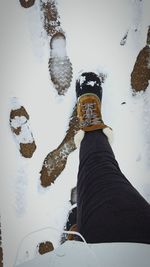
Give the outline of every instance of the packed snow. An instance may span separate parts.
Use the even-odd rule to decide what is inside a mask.
[[[59,55],[59,58],[63,58],[67,56],[66,47],[66,40],[62,37],[57,38],[59,39],[53,40],[52,45],[53,49],[52,47],[52,55],[55,56],[56,54],[57,58]]]
[[[91,81],[86,84],[89,85],[93,86],[97,83],[95,82]]]
[[[140,50],[145,46],[147,30],[150,24],[149,11],[149,0],[111,0],[81,0],[57,0],[61,24],[66,34],[66,50],[73,67],[73,79],[70,87],[64,96],[59,96],[50,79],[48,71],[48,62],[50,53],[49,40],[43,28],[40,7],[40,0],[36,0],[34,7],[23,9],[18,1],[4,0],[0,4],[1,46],[0,52],[1,56],[1,102],[0,106],[1,122],[1,136],[0,140],[1,154],[1,179],[0,210],[2,229],[2,240],[4,263],[4,267],[13,267],[15,262],[20,263],[37,256],[37,245],[41,242],[50,240],[55,248],[59,246],[60,234],[65,223],[70,206],[69,202],[71,190],[76,184],[79,159],[79,149],[69,155],[65,169],[53,185],[47,188],[41,188],[39,178],[43,160],[48,153],[58,147],[64,138],[76,99],[75,94],[75,80],[82,71],[94,71],[107,75],[103,88],[103,100],[102,109],[103,119],[106,124],[113,128],[114,138],[113,149],[122,171],[146,199],[150,202],[150,86],[143,92],[133,95],[130,83],[130,76],[137,56]],[[11,101],[14,97],[18,99],[28,111],[30,118],[30,123],[37,148],[31,159],[26,159],[21,156],[10,129],[9,118],[11,107]],[[124,45],[120,44],[122,38],[127,34]],[[15,124],[22,123],[22,117]]]
[[[33,137],[29,129],[29,127],[27,123],[27,119],[23,116],[19,117],[20,116],[16,116],[15,119],[12,119],[10,124],[13,128],[17,129],[17,128],[21,127],[21,131],[19,135],[17,135],[17,139],[18,143],[32,143],[33,141]],[[16,138],[16,135],[15,136]]]

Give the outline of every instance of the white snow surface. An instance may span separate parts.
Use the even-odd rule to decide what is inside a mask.
[[[150,86],[145,93],[139,93],[133,97],[130,85],[130,75],[139,51],[145,46],[148,27],[150,23],[149,11],[150,4],[149,0],[111,0],[81,0],[57,0],[59,13],[62,27],[66,34],[66,50],[73,66],[73,78],[70,88],[65,96],[58,96],[49,76],[48,69],[48,62],[50,54],[49,41],[43,29],[40,8],[40,1],[36,0],[34,6],[28,9],[22,8],[19,1],[2,0],[0,4],[1,46],[0,52],[1,64],[0,76],[1,98],[0,108],[1,134],[0,142],[1,152],[0,209],[2,228],[2,242],[4,257],[4,267],[12,267],[15,261],[18,247],[20,247],[17,263],[33,258],[37,253],[36,246],[41,242],[49,240],[57,247],[60,239],[60,233],[63,228],[70,206],[69,202],[71,189],[76,185],[78,166],[78,149],[69,155],[66,167],[54,184],[45,189],[40,186],[39,175],[45,156],[59,145],[64,137],[75,102],[75,80],[82,71],[93,71],[107,74],[107,78],[103,86],[103,101],[102,112],[105,123],[113,128],[114,136],[113,149],[122,171],[146,199],[150,202]],[[32,158],[28,159],[21,157],[9,126],[9,115],[11,108],[10,101],[11,97],[18,98],[29,114],[32,131],[37,148]],[[128,35],[125,46],[121,46],[120,41],[128,30]],[[38,232],[37,230],[45,227],[52,227]],[[22,245],[19,243],[24,239]]]
[[[21,108],[21,103],[19,103],[18,99],[16,97],[12,97],[10,100],[11,108],[12,110],[16,110]]]
[[[66,45],[66,41],[64,37],[63,36],[59,36],[59,37],[53,40],[52,45],[51,54],[52,58],[55,57],[63,58],[67,56]]]
[[[94,86],[96,84],[96,80],[95,82],[93,81],[91,81],[86,84],[89,85]]]
[[[30,127],[30,126],[26,117],[24,116],[15,116],[15,118],[11,120],[10,124],[14,129],[18,129],[16,128],[21,127],[20,133],[17,136],[14,132],[14,134],[17,144],[24,143],[24,144],[31,143],[34,141]]]

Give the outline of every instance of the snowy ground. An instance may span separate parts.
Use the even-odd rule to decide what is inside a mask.
[[[50,80],[48,71],[49,47],[47,36],[43,29],[39,0],[35,1],[35,5],[31,8],[27,9],[22,8],[17,0],[2,0],[0,8],[1,41],[0,48],[1,68],[0,72],[1,98],[0,108],[1,124],[1,136],[0,140],[1,154],[1,178],[0,211],[2,227],[2,241],[4,257],[4,266],[9,267],[13,266],[19,244],[24,237],[31,233],[24,241],[19,253],[18,263],[36,256],[36,247],[41,241],[50,240],[55,247],[59,245],[60,232],[63,227],[69,207],[70,189],[75,186],[78,166],[78,150],[74,151],[69,157],[66,168],[54,184],[47,189],[40,188],[39,175],[45,156],[59,145],[64,137],[68,125],[68,121],[75,103],[75,80],[81,70],[93,70],[105,72],[108,76],[104,85],[103,102],[103,117],[105,122],[114,129],[114,139],[113,148],[117,159],[123,172],[146,199],[150,202],[150,86],[145,93],[141,93],[133,97],[130,85],[130,75],[139,51],[145,46],[147,30],[150,23],[148,11],[150,5],[149,1],[129,0],[98,1],[84,0],[58,0],[58,8],[62,26],[67,36],[67,52],[73,66],[73,79],[70,88],[65,96],[58,96]],[[30,114],[30,124],[37,148],[32,158],[28,159],[21,157],[9,126],[9,115],[12,105],[12,98],[16,96]],[[49,229],[34,233],[33,231],[49,226],[57,228],[58,232],[53,229]],[[127,30],[128,36],[124,46],[119,45]]]

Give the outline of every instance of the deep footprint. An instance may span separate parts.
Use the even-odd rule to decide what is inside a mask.
[[[53,84],[59,95],[64,95],[67,91],[70,86],[72,79],[72,65],[68,56],[67,57],[66,44],[66,38],[65,33],[61,26],[60,16],[59,16],[56,3],[54,0],[48,0],[46,3],[41,0],[41,8],[43,20],[43,25],[45,30],[47,34],[50,38],[50,58],[48,64],[49,71],[51,80]]]
[[[18,147],[19,147],[19,150],[22,156],[26,158],[31,158],[36,149],[36,146],[31,129],[30,128],[29,120],[29,116],[25,108],[19,104],[17,98],[13,98],[12,103],[12,108],[10,112],[10,118],[9,123],[10,121],[10,127],[13,134]]]
[[[40,171],[41,177],[40,175],[41,184],[43,187],[47,187],[51,185],[51,183],[55,183],[54,182],[64,169],[66,165],[69,154],[75,150],[76,148],[74,141],[74,137],[77,132],[78,132],[79,128],[79,124],[78,119],[76,115],[76,107],[75,105],[69,124],[69,128],[66,133],[66,135],[61,144],[54,150],[47,155],[44,161],[41,172]]]
[[[49,71],[51,79],[59,95],[64,95],[70,86],[72,79],[72,65],[69,58],[68,59],[66,48],[66,39],[64,34],[60,32],[53,35],[53,36],[50,42],[50,46],[51,50],[50,52],[49,67]]]
[[[133,70],[131,74],[131,84],[133,91],[133,92],[144,91],[146,90],[149,84],[150,76],[150,65],[149,67],[150,61],[150,28],[149,26],[147,37],[147,41],[146,45],[139,53],[136,60]]]

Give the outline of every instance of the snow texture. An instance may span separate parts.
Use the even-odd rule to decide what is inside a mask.
[[[23,9],[18,1],[5,0],[0,2],[0,24],[4,26],[1,35],[1,47],[0,51],[1,65],[1,101],[0,105],[1,123],[1,136],[0,141],[1,153],[0,208],[4,267],[12,267],[14,263],[19,248],[18,256],[16,261],[20,263],[28,259],[34,258],[37,254],[36,247],[41,242],[48,241],[52,242],[55,248],[59,246],[61,234],[70,207],[69,203],[71,189],[76,186],[79,157],[79,150],[77,149],[69,155],[64,170],[54,184],[46,189],[40,186],[40,172],[44,158],[51,151],[55,150],[62,141],[65,135],[71,113],[75,104],[75,80],[82,71],[94,71],[98,73],[106,73],[107,77],[103,86],[103,95],[102,112],[105,123],[113,128],[114,140],[112,147],[122,171],[130,181],[149,202],[150,200],[150,100],[150,85],[145,92],[133,96],[129,78],[137,56],[146,43],[147,30],[150,23],[149,10],[150,0],[141,1],[121,0],[104,1],[70,0],[57,0],[58,13],[61,19],[61,24],[66,34],[66,49],[71,62],[73,71],[72,80],[64,96],[58,95],[48,73],[48,62],[50,53],[49,38],[44,33],[40,7],[41,1],[36,0],[32,8]],[[9,102],[12,97],[20,99],[30,116],[30,121],[37,147],[36,152],[32,158],[28,159],[20,157],[10,130],[9,120],[10,106]],[[129,28],[127,40],[125,45],[121,46],[120,41]],[[23,122],[21,117],[21,121],[12,121],[17,125]],[[12,109],[21,108],[16,103]],[[50,227],[52,229],[38,230],[45,227]]]
[[[18,129],[17,128],[21,127],[21,129],[20,134],[16,137],[18,137],[17,139],[18,143],[31,143],[33,142],[33,138],[32,134],[29,129],[29,125],[27,123],[27,119],[23,116],[20,117],[16,116],[15,119],[12,119],[10,124],[12,128]]]

